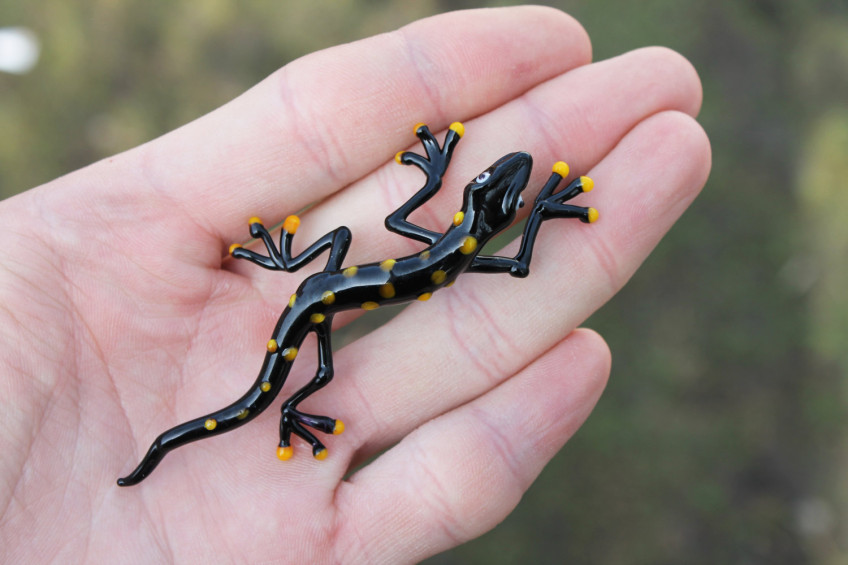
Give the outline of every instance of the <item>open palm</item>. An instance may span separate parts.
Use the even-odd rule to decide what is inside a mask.
[[[592,410],[609,372],[609,353],[597,334],[575,328],[620,288],[705,182],[709,166],[709,143],[693,118],[701,102],[698,78],[685,60],[665,49],[645,49],[591,65],[588,37],[574,20],[548,8],[514,8],[449,14],[422,21],[396,32],[310,55],[287,66],[235,101],[178,131],[0,204],[3,244],[0,248],[0,386],[3,408],[0,412],[0,557],[5,561],[178,561],[402,562],[419,560],[490,530],[511,510],[537,474]],[[529,150],[538,164],[527,194],[530,199],[557,159],[596,180],[590,204],[602,212],[598,224],[550,221],[541,230],[529,278],[469,274],[428,302],[413,304],[390,323],[336,353],[336,379],[303,407],[345,421],[348,430],[327,442],[329,458],[316,462],[306,444],[295,441],[295,458],[283,464],[275,456],[279,414],[271,409],[238,431],[175,451],[139,486],[120,489],[114,479],[130,471],[160,431],[231,403],[254,381],[274,322],[309,267],[294,275],[269,272],[227,258],[227,246],[248,239],[247,219],[256,214],[270,226],[307,206],[295,247],[345,223],[355,234],[347,264],[410,253],[422,246],[384,231],[382,220],[420,186],[421,172],[394,164],[394,152],[413,145],[412,124],[426,121],[435,133],[457,119],[467,127],[441,194],[413,218],[436,229],[451,220],[465,183],[499,156],[514,150]],[[283,396],[315,371],[315,346],[306,341]]]

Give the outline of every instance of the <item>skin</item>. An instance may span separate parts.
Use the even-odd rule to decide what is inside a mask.
[[[610,353],[598,334],[576,328],[623,285],[704,184],[710,167],[709,141],[694,119],[702,98],[697,74],[681,56],[662,48],[643,49],[592,65],[588,36],[573,19],[549,8],[523,7],[441,15],[387,34],[309,55],[288,65],[234,101],[173,133],[0,203],[0,366],[0,391],[0,562],[414,562],[473,538],[492,528],[509,513],[537,475],[591,412],[610,373]],[[229,243],[247,241],[247,218],[257,215],[271,226],[313,201],[321,203],[303,214],[295,245],[306,245],[328,230],[345,223],[355,235],[346,265],[414,252],[421,245],[385,231],[381,222],[422,184],[420,171],[393,163],[396,150],[415,147],[412,125],[426,121],[435,133],[457,119],[467,128],[440,195],[410,218],[434,230],[451,222],[464,184],[505,152],[527,150],[537,166],[524,197],[530,203],[557,159],[594,178],[596,190],[573,201],[601,210],[597,224],[551,220],[541,228],[528,278],[471,274],[336,354],[336,379],[302,407],[346,422],[345,435],[327,438],[329,458],[316,462],[303,442],[296,442],[294,459],[284,463],[275,458],[279,412],[274,408],[238,431],[176,450],[142,485],[121,490],[114,479],[130,471],[160,430],[227,404],[253,382],[275,319],[309,268],[295,274],[272,273],[226,257]],[[310,377],[315,369],[315,343],[306,340],[283,395]],[[361,462],[387,449],[374,461],[350,474]]]

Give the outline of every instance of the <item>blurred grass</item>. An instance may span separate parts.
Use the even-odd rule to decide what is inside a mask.
[[[844,563],[848,561],[845,513],[848,509],[845,379],[848,372],[848,112],[848,5],[834,0],[671,1],[546,2],[574,14],[590,31],[598,60],[650,43],[667,45],[689,56],[701,73],[706,97],[701,118],[714,144],[714,170],[706,190],[621,294],[589,321],[611,344],[615,361],[610,387],[587,424],[545,471],[512,516],[482,539],[429,560],[433,563]],[[42,3],[8,0],[0,5],[0,25],[30,26],[43,41],[42,63],[29,76],[0,75],[0,195],[4,197],[160,135],[224,103],[289,60],[313,50],[387,30],[426,15],[483,2],[371,0],[300,3],[171,2],[166,4],[99,0]]]

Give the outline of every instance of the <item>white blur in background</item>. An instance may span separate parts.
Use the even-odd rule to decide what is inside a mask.
[[[40,46],[37,36],[30,29],[19,27],[0,28],[0,72],[16,74],[24,74],[30,71],[38,61],[40,50]]]

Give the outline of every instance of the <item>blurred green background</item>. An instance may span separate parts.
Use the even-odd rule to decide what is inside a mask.
[[[848,372],[848,31],[848,4],[843,0],[762,0],[705,2],[701,0],[566,0],[548,3],[577,16],[593,37],[596,60],[649,44],[667,45],[685,54],[700,70],[706,94],[701,119],[714,145],[714,170],[704,193],[620,295],[589,321],[610,343],[615,358],[610,386],[587,424],[548,467],[514,513],[488,536],[430,560],[434,564],[461,563],[848,563],[848,457],[846,376]],[[510,2],[363,0],[240,3],[224,0],[155,2],[100,0],[45,2],[5,0],[0,4],[0,26],[26,26],[38,36],[43,53],[31,73],[0,75],[0,196],[6,197],[168,131],[226,102],[288,61],[314,50],[392,29],[418,18],[448,10]]]

